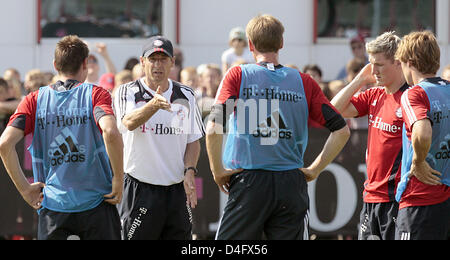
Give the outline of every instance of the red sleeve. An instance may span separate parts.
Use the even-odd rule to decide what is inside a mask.
[[[361,117],[369,114],[369,110],[370,104],[371,104],[370,99],[373,95],[373,91],[376,89],[374,87],[363,92],[358,93],[352,97],[350,101],[356,109],[358,112],[358,117]]]
[[[235,99],[239,98],[240,88],[242,76],[242,70],[240,66],[235,66],[228,70],[228,71],[225,75],[221,83],[217,92],[214,104],[225,104],[225,102],[229,99]]]
[[[326,97],[315,80],[314,80],[307,74],[300,73],[302,80],[307,102],[308,103],[309,119],[323,126],[325,126],[327,122],[324,116],[324,112],[323,107],[324,104],[333,109],[335,113],[340,114],[334,106],[330,102]]]
[[[430,109],[430,105],[428,97],[425,91],[419,86],[416,86],[406,91],[402,96],[401,102],[403,118],[408,132],[411,132],[411,126],[416,122],[420,120],[428,118],[427,114]]]
[[[12,126],[20,129],[24,131],[24,137],[30,133],[34,132],[35,125],[36,111],[38,94],[38,90],[31,93],[26,96],[20,103],[17,108],[15,112],[10,118],[9,123],[8,121],[8,126]]]
[[[94,115],[95,120],[99,129],[100,130],[101,130],[98,122],[101,117],[105,115],[114,115],[114,113],[112,107],[112,101],[111,94],[107,91],[101,87],[95,86],[94,85],[92,92],[92,99]]]

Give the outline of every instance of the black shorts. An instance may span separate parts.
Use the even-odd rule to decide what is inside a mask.
[[[110,204],[105,202],[103,202],[94,208],[83,212],[71,213],[65,213],[52,211],[44,208],[40,212],[38,222],[38,240],[66,240],[70,237],[75,236],[83,240],[121,240],[120,228],[120,220],[116,206]]]
[[[407,207],[399,210],[397,221],[396,233],[395,240],[447,240],[450,226],[450,199],[448,199],[444,202],[439,204],[424,206]]]
[[[166,186],[154,185],[141,182],[129,175],[125,173],[124,190],[124,196],[119,206],[119,211],[122,222],[122,238],[125,240],[188,240],[192,239],[192,216],[190,207],[186,204],[186,196],[183,183]]]
[[[395,231],[396,221],[398,210],[398,202],[387,202],[385,203],[364,203],[360,216],[360,221],[358,237],[359,240],[395,240]]]
[[[305,240],[309,239],[308,230],[308,222],[309,198],[307,189],[307,185],[304,174],[300,170],[297,169],[281,172],[257,170],[247,170],[231,176],[230,183],[230,192],[227,204],[216,235],[216,239],[221,240],[259,240],[263,239],[263,235],[270,240]]]

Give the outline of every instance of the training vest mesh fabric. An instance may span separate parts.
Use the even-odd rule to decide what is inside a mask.
[[[303,157],[308,141],[308,107],[301,77],[298,71],[287,67],[275,68],[270,66],[266,67],[254,64],[242,65],[242,78],[239,96],[235,111],[229,118],[229,129],[223,157],[223,161],[226,168],[260,169],[276,171],[283,171],[303,167]]]
[[[42,206],[51,210],[61,212],[80,212],[94,208],[103,201],[103,195],[110,193],[112,186],[112,174],[103,139],[98,128],[93,115],[92,94],[93,84],[82,84],[68,91],[57,91],[48,86],[40,88],[37,103],[36,120],[33,140],[29,149],[32,156],[33,172],[35,182],[42,182],[46,184],[43,190],[44,196]]]

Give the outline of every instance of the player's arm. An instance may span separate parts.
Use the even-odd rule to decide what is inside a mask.
[[[432,185],[436,185],[440,184],[440,173],[430,167],[426,160],[426,158],[430,149],[432,141],[432,127],[430,119],[426,116],[430,108],[428,97],[422,88],[416,86],[404,92],[401,99],[401,104],[404,122],[407,128],[411,129],[411,139],[413,150],[413,154],[412,163],[410,171],[410,176],[415,176],[420,181],[426,184]]]
[[[317,178],[324,168],[330,163],[331,163],[343,148],[349,139],[350,131],[343,117],[331,103],[327,99],[315,81],[308,76],[303,76],[303,80],[305,87],[306,98],[309,106],[309,118],[318,120],[316,121],[329,129],[331,133],[326,142],[322,150],[310,166],[301,169],[305,176],[307,181],[311,181]]]
[[[426,184],[431,185],[437,185],[441,184],[439,176],[442,174],[431,168],[427,162],[426,163],[426,158],[430,149],[432,141],[432,128],[431,123],[429,119],[423,119],[414,123],[412,130],[412,134],[411,138],[413,150],[413,155],[411,168],[410,173],[411,176],[415,176],[418,180]]]
[[[320,154],[316,158],[311,165],[306,168],[300,169],[303,171],[308,182],[316,179],[326,166],[331,163],[334,159],[340,152],[348,141],[350,135],[350,131],[347,125],[344,127],[331,133],[326,142]]]
[[[220,190],[226,194],[228,194],[230,176],[235,173],[242,171],[242,169],[228,170],[230,169],[224,169],[222,161],[222,154],[223,134],[226,122],[228,117],[233,110],[233,107],[226,107],[229,106],[234,106],[234,102],[228,102],[239,98],[239,89],[241,82],[242,71],[240,67],[236,66],[228,70],[219,88],[214,105],[208,119],[206,130],[206,144],[207,152],[210,164],[210,168],[214,179]]]
[[[242,171],[242,169],[233,169],[235,170],[228,169],[224,169],[222,162],[222,154],[223,132],[223,125],[212,120],[207,123],[206,132],[206,145],[210,166],[211,171],[213,175],[214,180],[218,186],[220,190],[226,194],[228,194],[230,176],[234,174]]]
[[[19,192],[27,203],[33,208],[38,209],[41,207],[40,205],[43,199],[43,195],[41,190],[44,186],[44,184],[39,182],[30,184],[26,178],[21,167],[16,149],[16,144],[22,139],[24,135],[24,131],[16,127],[8,126],[5,130],[0,138],[0,154],[5,167],[9,175],[16,187]]]
[[[121,134],[118,129],[116,120],[111,105],[111,96],[107,91],[100,87],[95,87],[92,95],[93,105],[94,117],[98,127],[101,131],[105,146],[106,151],[109,158],[113,173],[112,186],[112,192],[104,196],[106,202],[114,205],[121,202],[123,190],[123,142]]]
[[[350,101],[355,94],[364,86],[374,83],[375,79],[371,73],[372,69],[372,64],[366,65],[354,79],[354,80],[345,87],[331,100],[331,104],[341,113],[343,117],[348,118],[352,118],[358,116],[358,111],[355,107]]]
[[[112,188],[112,193],[105,195],[105,201],[112,204],[119,204],[122,198],[123,188],[123,142],[122,137],[117,127],[115,117],[112,115],[104,115],[97,121],[102,131],[103,138],[105,145],[106,151],[108,155],[112,169],[113,173]]]
[[[148,102],[143,106],[139,108],[132,111],[124,116],[122,120],[122,124],[130,131],[134,130],[145,123],[160,109],[162,109],[171,112],[170,107],[170,103],[162,96],[162,92],[159,86],[155,95],[149,102]]]

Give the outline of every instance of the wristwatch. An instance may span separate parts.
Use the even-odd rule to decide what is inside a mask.
[[[198,171],[197,168],[190,166],[192,167],[185,168],[184,171],[184,176],[188,170],[193,170],[194,172],[194,176],[197,176]]]

